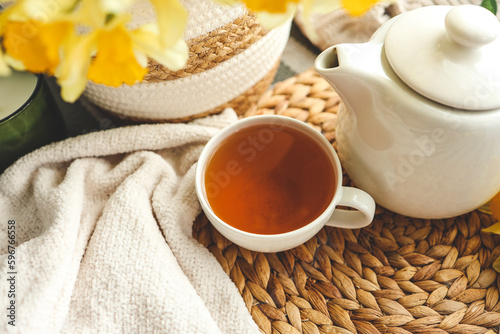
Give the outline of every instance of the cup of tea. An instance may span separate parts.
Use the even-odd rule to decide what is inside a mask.
[[[289,117],[276,115],[261,115],[242,119],[223,129],[207,143],[200,156],[196,169],[196,190],[201,206],[207,217],[216,229],[229,240],[250,250],[262,252],[279,252],[298,246],[311,238],[325,225],[344,228],[361,228],[372,222],[376,205],[372,197],[360,189],[342,186],[342,171],[340,161],[332,146],[324,136],[305,123]],[[343,206],[351,209],[340,209],[336,206]]]

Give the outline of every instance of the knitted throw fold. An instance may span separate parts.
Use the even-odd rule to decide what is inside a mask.
[[[195,193],[194,178],[196,161],[205,143],[221,128],[237,119],[235,112],[228,109],[221,114],[185,124],[161,124],[132,126],[91,133],[46,146],[21,158],[0,176],[0,289],[1,311],[0,332],[9,333],[259,333],[236,288],[211,254],[191,236],[192,223],[201,210]],[[15,243],[13,268],[8,266],[8,226],[13,226]],[[14,327],[6,315],[13,314],[7,308],[14,304]]]

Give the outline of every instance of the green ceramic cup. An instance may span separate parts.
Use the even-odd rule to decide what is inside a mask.
[[[20,157],[42,146],[66,138],[66,128],[61,114],[42,75],[37,75],[21,72],[14,72],[10,77],[0,77],[0,173],[2,172]]]

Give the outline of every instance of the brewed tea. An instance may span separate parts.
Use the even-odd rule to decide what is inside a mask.
[[[254,125],[236,132],[220,144],[209,159],[205,173],[205,188],[210,206],[218,217],[233,227],[247,232],[261,234],[275,234],[288,232],[304,226],[319,216],[328,206],[333,198],[336,186],[336,178],[334,166],[326,151],[306,134],[294,128],[286,126]]]

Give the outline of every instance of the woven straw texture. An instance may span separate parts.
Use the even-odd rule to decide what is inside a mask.
[[[266,30],[256,22],[256,18],[254,14],[248,14],[238,18],[234,21],[206,34],[187,41],[189,49],[189,56],[187,64],[182,70],[176,71],[172,71],[151,59],[148,65],[149,72],[144,79],[144,82],[157,82],[167,80],[173,80],[190,76],[210,69],[238,54],[245,50],[251,45],[260,39],[266,34]]]
[[[500,236],[482,232],[482,229],[495,223],[492,217],[479,211],[444,220],[428,220],[408,218],[378,207],[372,224],[363,229],[351,230],[325,227],[314,237],[304,244],[288,251],[276,253],[256,253],[233,244],[216,231],[202,213],[193,224],[193,236],[213,254],[238,288],[253,318],[263,333],[271,334],[284,333],[368,334],[389,333],[469,333],[474,334],[497,333],[500,322],[500,304],[499,299],[500,279],[492,268],[492,263],[500,254]],[[279,114],[297,118],[313,126],[335,145],[335,128],[339,98],[327,82],[312,69],[277,84],[263,95],[255,107],[248,110],[243,117],[262,114]],[[344,176],[344,185],[350,185],[348,177]]]

